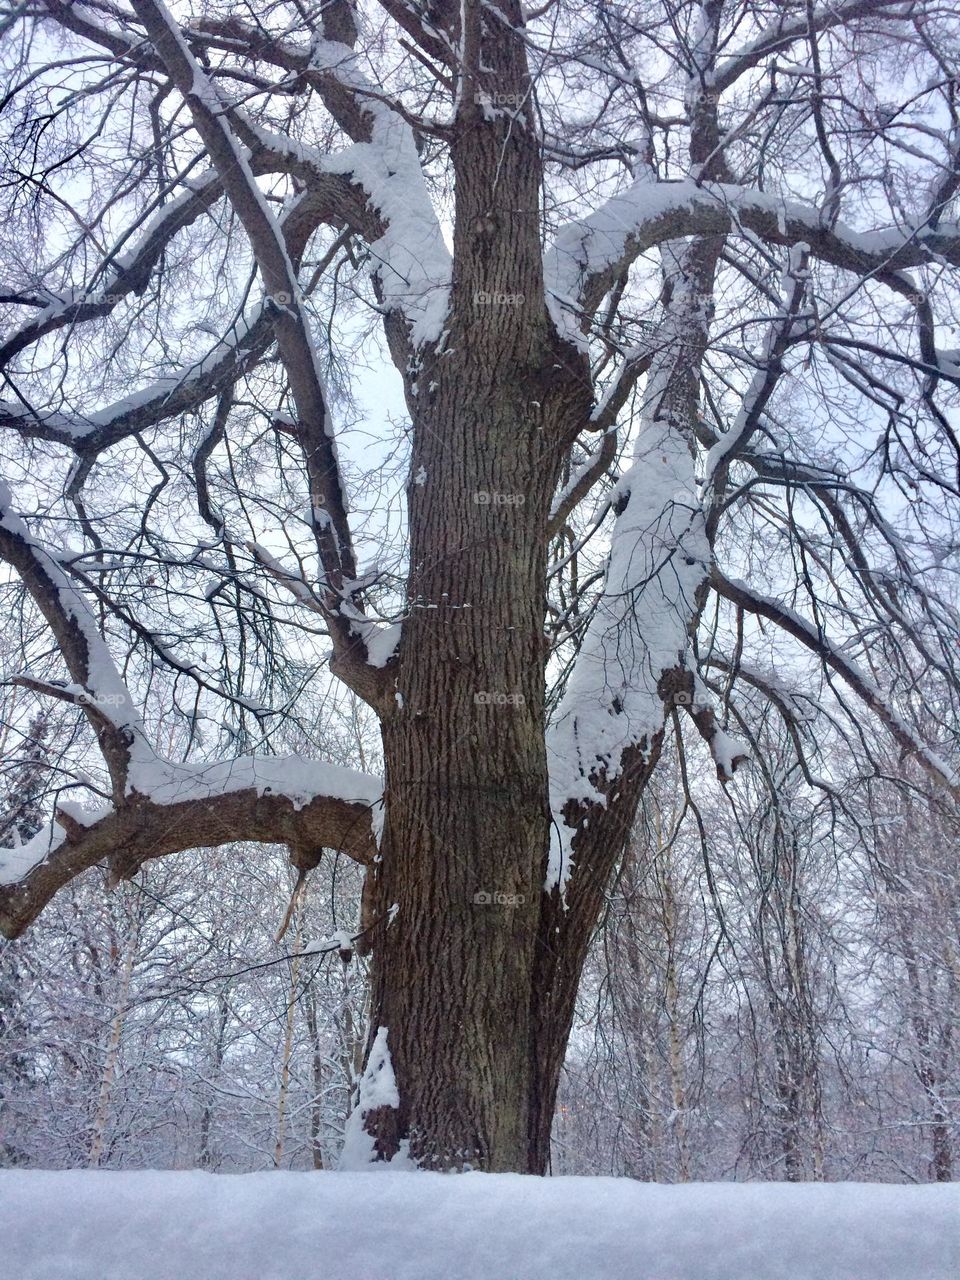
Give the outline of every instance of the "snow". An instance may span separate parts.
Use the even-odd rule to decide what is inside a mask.
[[[355,939],[351,934],[344,930],[338,930],[331,937],[313,941],[306,944],[302,949],[301,954],[305,956],[310,955],[319,955],[334,951],[352,952]]]
[[[372,806],[370,813],[371,826],[375,844],[380,849],[384,829],[386,814],[386,806],[382,793],[380,797]]]
[[[132,273],[155,253],[158,239],[171,222],[183,225],[197,216],[192,207],[198,195],[213,194],[217,180],[215,172],[211,170],[196,178],[184,180],[184,190],[166,201],[146,222],[139,230],[137,247],[123,251],[116,249],[109,252],[101,269],[106,277],[101,288],[71,288],[57,294],[45,288],[39,291],[50,298],[48,305],[33,315],[30,320],[7,338],[3,346],[19,349],[22,343],[30,342],[49,326],[68,320],[77,308],[86,308],[89,312],[101,308],[109,310],[121,297],[136,290]],[[24,407],[10,405],[11,412],[23,411]]]
[[[53,411],[35,411],[5,400],[0,403],[0,414],[15,419],[35,420],[45,429],[58,434],[67,442],[78,444],[102,430],[120,430],[139,415],[146,415],[153,405],[162,404],[181,393],[189,394],[191,386],[206,379],[236,359],[254,331],[262,313],[262,305],[258,304],[249,317],[233,323],[228,335],[220,339],[200,358],[171,375],[163,377],[107,405],[88,413],[64,413]]]
[[[377,99],[382,91],[368,82],[358,68],[355,55],[348,46],[316,38],[310,62],[315,69],[328,71],[360,96],[364,110],[373,119],[370,142],[358,142],[339,153],[323,158],[324,171],[344,176],[361,186],[385,224],[384,234],[369,246],[375,276],[378,280],[386,309],[400,311],[409,324],[413,346],[439,342],[448,310],[452,263],[424,178],[411,128],[398,114]]]
[[[960,1272],[960,1193],[956,1185],[802,1184],[747,1183],[654,1185],[613,1178],[538,1178],[507,1174],[369,1173],[268,1172],[221,1176],[203,1172],[20,1171],[0,1171],[0,1237],[4,1242],[4,1272],[17,1280],[303,1280],[342,1277],[352,1280],[954,1280]]]
[[[598,462],[602,452],[602,447],[588,454],[585,460],[572,471],[567,482],[556,495],[553,500],[550,511],[550,520],[556,516],[570,496],[584,478]],[[603,434],[607,436],[616,432],[616,425],[606,430]],[[596,418],[596,413],[592,416]]]
[[[352,803],[374,806],[382,796],[382,783],[378,777],[345,767],[297,755],[247,756],[225,761],[180,764],[156,758],[149,769],[140,766],[134,774],[133,787],[156,803],[165,804],[211,798],[252,788],[261,796],[272,793],[288,798],[298,811],[319,796],[328,796]]]
[[[45,824],[33,837],[26,841],[13,846],[0,848],[0,886],[15,884],[24,878],[32,868],[40,863],[65,840],[65,831],[54,823],[50,822]]]
[[[710,742],[710,750],[721,776],[727,778],[732,777],[737,761],[747,754],[747,749],[742,742],[721,728],[717,728]]]
[[[3,425],[17,426],[18,421],[37,423],[43,429],[57,434],[67,441],[79,441],[92,432],[93,426],[89,418],[55,411],[37,411],[32,406],[12,401],[0,400],[0,416],[5,420]]]
[[[382,622],[371,619],[357,609],[348,601],[344,599],[339,608],[341,615],[349,619],[351,632],[364,640],[369,665],[382,669],[394,657],[402,635],[402,626],[400,622]]]
[[[677,237],[685,231],[683,222],[700,214],[712,219],[717,215],[733,224],[776,217],[779,236],[809,239],[827,259],[837,254],[823,242],[820,212],[815,205],[732,184],[700,183],[692,180],[652,182],[646,174],[588,214],[563,226],[545,255],[544,264],[548,309],[560,335],[583,349],[587,341],[580,329],[580,295],[585,279],[618,263],[630,247],[632,256],[660,241]],[[911,263],[921,260],[937,233],[927,226],[883,229],[862,233],[839,221],[832,229],[832,246],[840,246],[852,265],[859,266],[889,258],[892,266],[906,265],[892,261],[906,250]]]
[[[400,1100],[388,1044],[388,1028],[381,1026],[378,1030],[363,1074],[359,1082],[357,1102],[347,1122],[341,1156],[341,1168],[346,1171],[389,1172],[400,1170],[410,1172],[416,1168],[409,1156],[409,1140],[401,1141],[399,1152],[387,1163],[376,1163],[373,1137],[364,1129],[364,1120],[367,1114],[382,1107],[399,1108]]]
[[[694,477],[692,457],[680,435],[667,421],[647,420],[638,433],[632,465],[615,487],[611,501],[623,505],[613,529],[605,586],[548,737],[551,804],[555,819],[546,886],[564,888],[572,869],[571,830],[560,816],[569,801],[604,804],[604,793],[593,783],[594,776],[611,782],[620,774],[622,753],[631,746],[647,747],[664,722],[664,705],[657,686],[663,672],[687,663],[688,625],[710,559]],[[647,397],[657,403],[656,388]]]
[[[381,669],[394,657],[402,635],[402,627],[400,623],[380,623],[369,619],[343,605],[341,611],[351,618],[351,631],[363,638],[367,652],[367,661],[371,666]]]

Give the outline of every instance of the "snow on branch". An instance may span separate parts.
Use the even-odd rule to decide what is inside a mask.
[[[348,620],[339,612],[345,582],[357,580],[356,564],[333,426],[315,346],[296,273],[280,225],[260,188],[233,126],[244,132],[242,112],[221,100],[215,86],[191,53],[182,32],[161,0],[142,0],[137,11],[174,84],[187,101],[195,127],[211,158],[227,197],[246,231],[262,280],[279,352],[288,379],[297,414],[297,432],[304,449],[315,516],[313,526],[323,572],[322,597],[341,672],[349,666],[363,666],[363,655],[355,655],[356,638]]]
[[[409,326],[411,343],[416,348],[440,340],[449,305],[452,260],[425,183],[411,126],[381,100],[359,68],[351,48],[328,40],[316,40],[311,61],[313,68],[335,69],[338,78],[358,96],[371,122],[369,141],[358,141],[342,152],[323,158],[322,171],[343,176],[361,187],[382,223],[382,234],[369,245],[375,279],[386,310],[400,312]]]
[[[569,515],[611,467],[616,456],[618,438],[616,426],[610,426],[605,432],[599,447],[591,453],[586,458],[570,475],[569,479],[555,497],[551,506],[547,531],[548,537],[553,537],[560,531]]]
[[[142,294],[164,252],[178,234],[211,210],[223,195],[223,186],[214,168],[190,179],[184,172],[170,183],[170,190],[182,181],[182,189],[158,207],[145,222],[128,228],[85,287],[50,296],[48,304],[0,344],[0,367],[5,367],[19,353],[51,333],[109,315],[126,297]],[[285,220],[299,234],[292,238],[302,241],[306,238],[298,223],[298,206],[311,212],[311,230],[317,221],[345,219],[360,229],[361,211],[348,185],[332,174],[322,175],[322,153],[267,130],[256,130],[252,139],[256,144],[247,154],[253,175],[286,172],[296,173],[311,188],[305,197],[294,203]],[[79,439],[104,425],[93,420],[78,423],[73,434]],[[284,225],[288,251],[292,251],[290,228]],[[123,246],[139,232],[136,244],[128,250]]]
[[[87,413],[50,411],[8,400],[0,401],[0,427],[8,427],[25,436],[54,441],[89,459],[131,435],[178,415],[196,411],[203,403],[230,386],[265,354],[275,338],[276,313],[268,303],[260,302],[245,316],[237,318],[222,337],[198,359],[113,403]],[[360,227],[363,212],[347,182],[333,175],[312,175],[308,188],[288,206],[280,224],[288,260],[296,262],[317,224],[344,218]],[[250,160],[252,173],[281,167],[275,160],[266,161],[262,147]],[[59,321],[74,323],[69,309]],[[144,244],[135,252],[138,259],[147,252]],[[223,193],[218,180],[215,189]],[[94,318],[84,313],[81,318]]]
[[[249,318],[237,322],[230,333],[214,345],[197,361],[89,414],[37,411],[6,401],[0,401],[0,425],[12,428],[24,435],[55,441],[88,458],[109,448],[123,439],[167,419],[196,409],[226,386],[232,385],[243,371],[263,355],[273,340],[273,321],[262,305]]]
[[[339,487],[330,419],[315,354],[295,272],[277,220],[258,185],[249,160],[234,135],[228,119],[229,109],[220,99],[215,88],[192,55],[178,27],[161,0],[144,0],[137,10],[174,83],[189,103],[194,123],[210,155],[231,204],[249,237],[268,299],[274,299],[274,321],[277,339],[300,415],[321,424],[331,441],[331,483]]]
[[[190,225],[211,208],[223,191],[214,173],[208,172],[188,183],[185,189],[161,206],[147,223],[136,248],[128,252],[115,251],[101,267],[105,277],[101,287],[72,290],[65,296],[52,297],[48,305],[0,345],[0,367],[4,366],[20,352],[45,336],[62,328],[106,316],[128,295],[143,292],[153,269],[166,247],[177,233]]]
[[[561,228],[545,257],[545,277],[549,310],[559,333],[569,341],[584,346],[583,328],[613,282],[641,253],[662,242],[690,236],[722,234],[740,227],[774,243],[789,245],[806,242],[812,255],[839,267],[863,274],[904,270],[925,264],[938,257],[960,265],[960,227],[943,223],[860,233],[839,221],[832,227],[825,226],[818,206],[726,183],[652,182],[645,176],[614,196],[594,212]]]
[[[132,793],[115,805],[91,812],[61,802],[52,821],[25,844],[0,850],[0,932],[14,938],[30,924],[59,889],[84,870],[108,858],[113,880],[132,877],[144,861],[184,850],[247,841],[287,844],[292,850],[336,848],[365,864],[375,858],[382,803],[382,781],[377,777],[339,766],[298,756],[248,757],[206,764],[169,762],[155,757],[150,768],[141,762]]]
[[[329,5],[323,16],[323,34],[316,34],[309,50],[294,50],[275,40],[265,47],[261,31],[235,19],[202,21],[197,28],[200,33],[220,34],[249,43],[250,51],[304,75],[317,88],[326,106],[354,141],[342,151],[328,155],[244,119],[243,128],[272,155],[286,154],[293,163],[308,166],[314,173],[342,177],[361,191],[375,223],[366,236],[371,260],[371,270],[386,312],[403,316],[413,348],[439,340],[448,311],[452,260],[425,183],[411,123],[404,117],[400,104],[386,101],[381,87],[368,80],[350,44],[327,36],[333,14]]]
[[[9,486],[0,478],[0,555],[18,574],[52,630],[72,681],[56,687],[56,692],[82,707],[96,732],[116,792],[121,794],[130,786],[132,767],[151,766],[156,756],[146,737],[142,723],[84,595],[69,577],[58,555],[38,542],[14,508]],[[23,673],[23,680],[29,680],[29,673]]]
[[[709,83],[717,95],[732,86],[744,73],[755,67],[769,55],[785,49],[796,41],[809,38],[812,33],[828,30],[868,14],[873,18],[884,18],[886,9],[892,19],[903,18],[902,0],[847,0],[847,2],[806,8],[798,18],[784,10],[771,25],[752,41],[738,51],[730,53],[718,64]]]
[[[614,487],[609,499],[615,515],[604,581],[548,738],[551,805],[555,822],[547,885],[564,887],[571,874],[574,841],[596,807],[605,808],[629,760],[654,758],[669,706],[685,705],[711,751],[721,778],[727,780],[747,754],[716,722],[705,687],[697,681],[691,639],[706,595],[712,552],[694,466],[694,422],[697,411],[697,381],[689,375],[706,338],[710,312],[703,298],[703,271],[710,271],[709,261],[672,247],[663,254],[670,301],[659,331],[659,352],[651,359],[631,465]],[[630,801],[613,800],[618,808]]]
[[[664,724],[665,704],[661,682],[665,673],[686,667],[690,620],[696,613],[698,592],[708,570],[710,554],[696,492],[691,453],[681,436],[666,422],[653,416],[640,427],[632,465],[613,490],[613,506],[619,511],[613,528],[605,585],[548,737],[551,801],[561,839],[552,853],[548,884],[562,884],[570,872],[570,828],[563,815],[569,806],[605,805],[606,788],[620,776],[623,755],[630,747],[648,749]]]

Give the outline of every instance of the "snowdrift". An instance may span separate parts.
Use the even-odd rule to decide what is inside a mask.
[[[272,1173],[213,1175],[200,1172],[61,1172],[0,1170],[0,1268],[10,1280],[366,1280],[956,1280],[960,1275],[960,1184],[938,1186],[735,1184],[652,1185],[611,1178],[535,1178],[512,1175],[401,1173]]]

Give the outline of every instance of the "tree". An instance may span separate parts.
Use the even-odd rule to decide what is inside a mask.
[[[42,799],[44,791],[44,765],[47,749],[45,742],[49,726],[41,715],[31,721],[19,752],[12,752],[10,774],[6,777],[0,813],[0,838],[5,842],[12,837],[18,842],[31,837],[43,824]],[[10,1088],[29,1087],[32,1081],[32,1063],[17,1043],[17,1032],[24,1029],[16,1024],[23,1022],[24,973],[16,958],[3,955],[0,959],[0,1059],[7,1085],[0,1085],[0,1157],[6,1163],[20,1163],[21,1154],[17,1146],[8,1140],[6,1094]]]
[[[700,1167],[693,1176],[712,1176],[710,1133],[688,1132],[702,1105],[703,1036],[697,1034],[709,960],[712,911],[705,909],[696,885],[700,849],[684,838],[687,812],[677,764],[666,744],[658,770],[645,789],[634,828],[610,889],[598,937],[581,979],[578,1014],[561,1090],[561,1143],[569,1131],[576,1160],[582,1160],[590,1139],[577,1130],[593,1121],[598,1098],[603,1112],[600,1151],[604,1163],[590,1172],[625,1174],[650,1181],[688,1181],[692,1172],[692,1153]],[[574,1163],[569,1172],[585,1171]],[[582,1038],[585,1052],[576,1052]]]
[[[734,869],[726,874],[732,903],[740,897],[738,930],[745,945],[740,947],[739,966],[744,998],[738,1011],[742,1026],[736,1037],[740,1057],[748,1066],[737,1086],[745,1109],[744,1154],[768,1176],[771,1169],[788,1181],[823,1177],[824,1153],[822,1094],[827,1020],[821,1007],[833,994],[828,961],[841,950],[830,937],[831,946],[819,947],[823,906],[833,907],[830,878],[837,859],[831,855],[832,824],[814,809],[805,811],[797,766],[781,742],[768,742],[764,762],[765,772],[778,775],[775,786],[759,786],[753,798],[748,787],[729,843]],[[750,863],[746,875],[736,865],[738,853]]]
[[[894,1061],[909,1068],[896,1080],[898,1101],[906,1100],[928,1162],[929,1180],[952,1181],[956,1146],[958,1060],[956,1042],[958,996],[960,992],[960,884],[956,862],[958,831],[955,816],[891,788],[884,788],[877,804],[875,920],[871,922],[878,944],[876,984],[884,994],[875,1015],[879,1024],[889,1023],[888,1051]],[[910,1075],[921,1088],[917,1098]]]
[[[725,782],[749,754],[727,728],[737,690],[753,690],[783,718],[805,775],[818,788],[815,713],[842,719],[868,769],[879,769],[883,733],[937,785],[955,789],[957,613],[931,572],[956,560],[960,443],[950,421],[960,362],[942,338],[954,319],[960,231],[949,218],[960,180],[956,20],[937,5],[886,2],[547,4],[275,3],[248,22],[217,2],[173,14],[158,0],[108,6],[37,0],[8,19],[5,342],[0,554],[25,592],[21,685],[83,711],[106,770],[78,778],[98,807],[61,799],[49,826],[3,858],[2,928],[15,936],[74,875],[106,858],[115,879],[131,877],[148,858],[237,841],[285,842],[305,875],[329,846],[367,867],[360,943],[372,951],[371,1021],[357,1113],[371,1158],[542,1172],[579,979],[599,912],[672,715],[705,744]],[[321,659],[380,722],[384,779],[320,763],[312,728]],[[382,356],[401,384],[404,420],[371,443],[346,431],[355,369]],[[944,708],[932,742],[913,713],[919,672],[929,670]],[[293,725],[307,746],[292,757],[272,754]]]

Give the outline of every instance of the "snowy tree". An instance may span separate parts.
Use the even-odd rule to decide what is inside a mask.
[[[952,419],[960,375],[955,332],[960,230],[951,218],[960,178],[960,23],[937,3],[715,0],[584,5],[577,0],[271,3],[247,19],[226,4],[34,0],[5,17],[3,371],[0,557],[11,571],[3,592],[23,607],[16,684],[82,715],[50,822],[0,855],[0,924],[14,937],[83,869],[105,862],[114,881],[132,878],[150,858],[240,842],[284,843],[304,876],[333,848],[365,867],[364,907],[352,935],[371,956],[371,1018],[351,1144],[354,1156],[446,1167],[544,1171],[560,1071],[590,940],[670,722],[729,784],[752,750],[743,700],[760,698],[782,719],[803,778],[842,814],[847,802],[823,763],[823,726],[850,742],[865,773],[882,772],[890,740],[932,786],[956,796],[958,616],[943,576],[956,571],[960,443]],[[314,718],[337,681],[380,725],[383,774],[324,761]],[[373,411],[360,406],[364,370],[371,371]]]
[[[2,954],[0,958],[0,1102],[0,1157],[4,1163],[17,1163],[22,1157],[21,1149],[11,1140],[7,1101],[7,1091],[29,1088],[33,1077],[32,1064],[23,1044],[24,1032],[29,1030],[29,1014],[25,1018],[24,998],[27,979],[15,955]],[[0,838],[6,844],[12,840],[19,844],[33,836],[43,825],[42,799],[45,791],[44,764],[48,748],[46,744],[48,726],[42,714],[31,721],[19,750],[10,752],[3,797],[0,801]]]
[[[881,788],[872,817],[877,827],[872,899],[866,939],[874,967],[872,982],[877,991],[874,1021],[887,1032],[880,1046],[893,1068],[887,1114],[899,1113],[898,1123],[912,1132],[929,1180],[952,1181],[959,1124],[960,1064],[957,1041],[960,982],[960,877],[956,856],[958,833],[955,815],[891,787]]]

